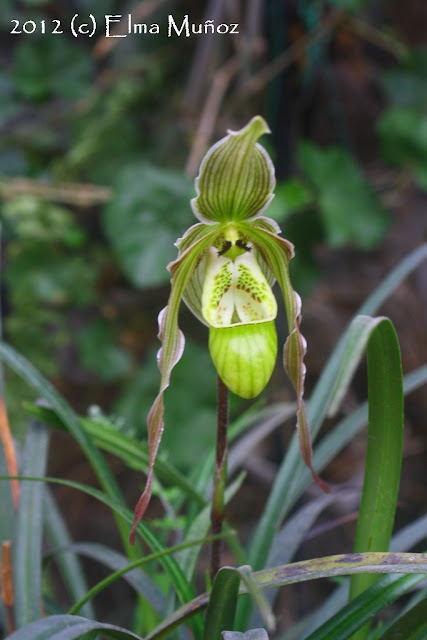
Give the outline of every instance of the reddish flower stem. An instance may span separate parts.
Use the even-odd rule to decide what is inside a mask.
[[[211,515],[212,535],[221,535],[224,516],[224,495],[226,483],[227,471],[227,438],[228,416],[228,389],[218,376],[217,411],[217,428],[216,451]],[[221,565],[221,552],[222,540],[219,538],[212,541],[210,573],[212,582]]]

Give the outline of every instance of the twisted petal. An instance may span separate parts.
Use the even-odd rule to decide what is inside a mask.
[[[183,292],[196,267],[201,255],[212,242],[218,230],[200,225],[196,225],[186,237],[187,242],[185,251],[172,263],[168,267],[172,275],[171,284],[171,291],[167,306],[159,313],[159,332],[158,336],[163,345],[158,354],[158,363],[161,374],[161,380],[159,392],[151,408],[147,418],[149,453],[149,465],[145,488],[135,508],[133,524],[129,540],[134,543],[136,528],[147,507],[151,497],[154,464],[163,431],[164,404],[163,400],[164,392],[169,385],[170,377],[173,368],[182,355],[184,347],[184,337],[178,326],[178,313]],[[188,240],[193,240],[192,245]]]
[[[268,154],[263,147],[255,143],[262,134],[269,132],[269,128],[263,118],[256,116],[244,128],[237,132],[229,131],[228,135],[210,148],[202,162],[196,184],[197,197],[190,202],[197,218],[203,222],[228,222],[252,219],[262,213],[272,200],[275,183],[274,167]]]
[[[311,471],[313,479],[324,491],[329,492],[329,487],[316,473],[312,464],[312,449],[304,399],[303,400],[305,373],[304,357],[306,352],[306,342],[300,331],[301,313],[301,304],[300,297],[294,292],[289,278],[288,261],[293,255],[293,245],[277,235],[277,225],[266,218],[261,218],[251,223],[245,231],[257,247],[274,275],[281,289],[285,304],[288,325],[289,335],[284,348],[283,360],[285,368],[295,389],[297,398],[297,425],[300,448],[303,459]]]

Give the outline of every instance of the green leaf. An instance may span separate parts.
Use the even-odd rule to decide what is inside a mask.
[[[106,451],[119,457],[129,468],[139,470],[148,467],[149,454],[147,446],[138,442],[135,438],[121,432],[108,418],[103,416],[102,418],[80,418],[81,425],[99,447]],[[173,466],[163,459],[158,458],[155,465],[156,473],[160,480],[172,486],[176,486],[190,499],[200,506],[204,506],[206,502],[205,498],[197,492],[189,480]],[[54,427],[67,430],[65,425],[53,410],[45,407],[41,407],[24,401],[24,407],[29,414]]]
[[[111,548],[101,544],[95,543],[77,543],[72,546],[71,550],[85,556],[97,561],[114,573],[110,574],[106,580],[108,585],[121,576],[140,594],[146,599],[159,615],[164,611],[165,603],[165,599],[159,588],[155,584],[148,576],[136,566],[132,568],[127,557]],[[82,602],[86,602],[88,598],[88,594],[82,594],[82,600],[72,607],[69,613],[74,614],[84,606]],[[92,598],[102,590],[99,588],[95,591],[92,587],[91,594]],[[136,563],[141,564],[147,562],[147,557],[136,561]]]
[[[204,544],[218,537],[217,535],[188,541],[181,544],[167,547],[138,559],[130,563],[124,562],[125,559],[118,561],[122,566],[118,569],[96,584],[79,599],[69,610],[69,614],[74,614],[81,610],[86,604],[86,603],[97,595],[104,589],[123,576],[136,591],[147,597],[154,609],[160,611],[163,607],[163,595],[159,593],[158,596],[153,589],[158,589],[153,585],[147,585],[144,574],[140,571],[135,571],[142,565],[158,560],[161,562],[166,557],[178,552],[194,546],[200,547]],[[90,543],[81,543],[73,545],[72,549],[104,562],[109,567],[111,560],[109,556],[110,549],[103,549],[101,545],[94,545]],[[118,564],[117,556],[112,558],[111,566]],[[165,568],[168,563],[164,563]],[[144,576],[143,580],[140,579]]]
[[[355,540],[355,552],[384,551],[389,547],[397,503],[403,452],[403,392],[402,373],[399,344],[393,325],[389,320],[383,319],[372,331],[368,344],[368,397],[369,409],[368,432],[365,474]],[[357,596],[375,581],[375,576],[354,576],[351,581],[350,598]],[[367,636],[369,628],[365,627],[354,636],[359,640],[364,640]]]
[[[201,546],[190,545],[191,541],[199,540],[206,536],[211,525],[210,517],[211,515],[211,506],[207,504],[192,521],[185,537],[185,542],[189,544],[188,548],[177,554],[177,560],[185,575],[189,581],[193,580],[196,568],[197,559],[201,549]],[[224,496],[224,504],[227,504],[236,494],[240,488],[245,476],[242,472],[226,489]],[[229,540],[235,533],[231,531],[231,535],[226,535]]]
[[[374,192],[364,178],[352,155],[343,149],[339,148],[331,148],[321,149],[311,143],[305,142],[300,144],[298,151],[298,161],[307,178],[311,180],[316,188],[318,195],[318,201],[328,243],[335,248],[350,243],[364,249],[370,249],[378,245],[388,228],[389,218],[377,199]]]
[[[404,577],[388,576],[374,584],[341,610],[307,638],[306,640],[346,640],[353,638],[355,633],[363,625],[369,621],[378,613],[414,587],[420,581],[420,577],[415,575],[409,575]]]
[[[70,535],[64,519],[60,513],[55,501],[47,487],[44,487],[43,500],[44,527],[46,535],[52,549],[57,549],[54,554],[55,560],[60,572],[61,577],[65,584],[71,597],[75,600],[82,598],[88,589],[84,573],[80,563],[75,553],[71,550],[67,549],[72,543]],[[95,618],[95,613],[90,603],[86,603],[82,609],[82,614],[87,617],[91,618]],[[59,550],[62,546],[63,551]]]
[[[422,110],[427,102],[427,86],[426,82],[427,56],[426,50],[421,49],[412,49],[403,64],[388,70],[382,76],[381,81],[386,93],[388,99],[394,106],[403,107],[410,107],[417,108]]]
[[[312,559],[259,571],[253,574],[258,584],[264,588],[268,588],[301,582],[310,579],[316,579],[326,577],[336,577],[342,575],[349,575],[371,573],[396,573],[427,574],[427,555],[418,553],[371,552],[367,553],[342,554]]]
[[[42,397],[54,408],[69,431],[79,445],[86,456],[94,472],[108,495],[113,497],[119,502],[123,500],[120,490],[113,476],[104,459],[90,438],[81,427],[77,417],[67,403],[54,388],[25,358],[4,342],[0,341],[0,360],[4,362],[9,366]],[[128,547],[127,532],[122,521],[119,517],[116,522],[126,549]]]
[[[325,623],[337,613],[348,601],[349,582],[345,582],[334,590],[332,594],[327,599],[313,614],[310,620],[306,620],[304,627],[305,638],[307,636],[320,626]],[[406,551],[413,548],[427,537],[427,516],[424,516],[400,530],[394,535],[390,547],[391,551]]]
[[[268,216],[272,218],[280,223],[294,213],[300,212],[313,205],[315,201],[315,197],[312,190],[308,185],[295,178],[277,184],[275,191],[275,196],[270,205],[268,211]]]
[[[41,557],[42,549],[43,514],[42,504],[43,496],[43,483],[23,483],[21,487],[17,520],[16,533],[13,546],[14,587],[15,599],[14,611],[16,624],[20,627],[40,618],[42,614],[42,561]],[[49,436],[47,430],[39,423],[32,421],[27,435],[24,453],[23,473],[32,475],[43,476],[45,471]]]
[[[337,373],[335,383],[332,389],[329,403],[328,416],[333,417],[337,412],[343,398],[349,386],[358,365],[365,352],[366,346],[373,332],[377,325],[383,322],[383,318],[372,318],[368,316],[358,315],[351,322],[346,333],[346,344],[345,349],[342,355],[341,363]]]
[[[256,116],[240,131],[229,131],[228,135],[212,146],[203,158],[196,184],[197,197],[192,199],[191,204],[195,215],[203,222],[227,222],[250,219],[260,215],[268,206],[273,197],[273,192],[275,185],[274,167],[268,154],[262,146],[256,143],[258,138],[270,130],[261,116]]]
[[[113,382],[122,378],[130,371],[132,363],[129,352],[124,348],[115,343],[116,339],[113,328],[110,323],[101,319],[97,319],[82,329],[76,336],[76,341],[80,354],[80,360],[82,365],[91,372],[95,373],[98,378],[107,383]]]
[[[256,580],[249,566],[244,566],[237,569],[237,570],[241,577],[242,582],[247,592],[251,597],[258,610],[265,625],[269,631],[274,631],[276,627],[276,620],[268,600]]]
[[[189,602],[194,596],[194,592],[174,558],[170,554],[169,549],[165,548],[145,523],[140,522],[137,527],[138,532],[152,551],[157,554],[156,556],[162,564],[169,577],[176,591],[177,596],[180,602]],[[123,501],[112,498],[102,492],[87,485],[78,482],[67,480],[49,477],[18,476],[17,478],[22,482],[47,482],[64,486],[79,490],[101,502],[106,505],[125,522],[130,524],[133,519],[130,510],[124,506]],[[195,633],[200,632],[201,624],[200,618],[193,621]],[[10,478],[7,475],[6,478],[0,478],[0,480]]]
[[[321,513],[330,504],[340,498],[344,500],[344,495],[329,494],[323,495],[300,508],[297,512],[290,517],[282,528],[277,534],[272,545],[270,553],[265,566],[272,567],[290,562],[299,548],[303,543],[307,534]],[[273,603],[278,591],[272,588],[266,595],[268,602]],[[258,612],[254,611],[251,620],[251,626],[255,626],[261,622]]]
[[[300,459],[298,440],[294,437],[282,462],[266,506],[254,535],[250,548],[249,563],[255,570],[265,565],[274,537],[282,521],[310,481],[308,476]],[[323,370],[308,404],[307,414],[313,440],[317,434],[326,415],[342,358],[345,351],[346,332],[340,339]],[[359,314],[372,314],[390,295],[404,279],[427,258],[427,244],[424,244],[410,254],[396,266],[359,309]],[[238,628],[245,628],[250,611],[248,603],[240,606],[238,612]],[[365,424],[367,409],[358,411],[356,425],[359,429]],[[324,460],[329,460],[330,449],[324,449]],[[316,468],[323,468],[319,458],[315,457]],[[421,378],[422,383],[425,379],[425,372],[416,372]],[[347,424],[343,424],[343,434],[348,433]]]
[[[344,418],[336,425],[335,429],[326,435],[319,443],[316,447],[313,458],[316,468],[321,470],[346,446],[350,443],[352,439],[368,422],[368,403],[366,402],[352,413]],[[295,474],[295,480],[289,488],[289,497],[286,495],[286,506],[288,507],[296,502],[303,491],[310,483],[311,479],[304,466],[300,465]],[[421,387],[427,383],[427,366],[423,366],[404,377],[404,389],[405,395],[416,389]]]
[[[134,286],[143,288],[157,286],[167,283],[170,277],[165,265],[176,257],[175,240],[188,225],[191,219],[191,211],[188,203],[190,194],[190,183],[184,175],[170,170],[160,169],[148,164],[139,164],[123,168],[117,178],[113,195],[104,212],[103,221],[106,233],[124,272]]]
[[[83,617],[66,615],[54,615],[39,620],[12,633],[4,640],[75,640],[90,632],[99,632],[106,636],[120,640],[144,640],[132,632],[120,627],[89,620]]]
[[[267,563],[267,567],[269,567],[290,562],[298,549],[302,545],[305,538],[319,516],[325,509],[339,497],[344,498],[346,492],[343,492],[338,495],[334,494],[320,495],[322,496],[312,500],[303,506],[293,515],[286,522],[275,538]]]
[[[364,553],[360,554],[344,554],[313,559],[263,570],[252,574],[254,579],[261,588],[272,588],[319,578],[334,578],[341,575],[352,575],[358,573],[403,573],[418,574],[405,577],[396,589],[392,590],[392,598],[397,598],[423,579],[427,573],[427,556],[420,554],[398,553]],[[209,601],[209,593],[205,593],[187,603],[175,612],[148,635],[145,640],[158,640],[164,637],[180,624],[206,607]],[[381,609],[385,605],[383,600],[379,597],[375,604]],[[241,587],[239,594],[247,593],[247,589]],[[357,602],[364,602],[362,593]],[[379,589],[376,583],[371,589]],[[332,637],[336,640],[334,636],[327,636],[328,640]]]
[[[44,101],[53,95],[68,99],[79,99],[88,89],[90,85],[93,67],[91,56],[87,56],[84,48],[76,47],[66,38],[46,33],[40,37],[30,36],[21,40],[15,51],[15,62],[14,77],[18,90],[25,99],[37,102]]]
[[[240,574],[233,568],[225,567],[219,570],[215,578],[209,600],[204,629],[203,640],[221,640],[221,632],[233,627],[240,581]]]
[[[397,107],[390,107],[380,118],[378,124],[378,131],[381,141],[382,155],[387,162],[409,168],[422,188],[427,189],[427,116],[423,108]]]
[[[427,636],[427,619],[426,615],[427,605],[427,598],[425,598],[409,610],[402,616],[387,630],[385,634],[380,635],[381,640],[411,640],[424,640]]]

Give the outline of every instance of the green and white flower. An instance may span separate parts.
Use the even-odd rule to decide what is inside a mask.
[[[283,350],[284,366],[296,391],[297,401],[297,424],[301,453],[316,482],[326,490],[326,486],[313,470],[310,437],[303,398],[305,371],[304,359],[306,344],[300,330],[300,297],[294,292],[289,278],[288,263],[294,254],[293,244],[279,236],[280,230],[275,221],[262,215],[272,200],[275,183],[274,167],[267,152],[256,140],[269,130],[263,118],[256,116],[244,128],[236,132],[231,131],[208,151],[203,160],[195,183],[197,196],[191,201],[193,211],[200,222],[194,225],[177,242],[178,258],[167,266],[171,274],[171,291],[167,307],[159,314],[159,338],[162,344],[158,357],[161,380],[159,393],[152,406],[147,419],[150,456],[146,487],[136,506],[131,540],[150,500],[154,463],[163,430],[163,395],[169,384],[171,372],[183,353],[184,337],[178,326],[178,313],[182,299],[198,319],[209,327],[209,349],[218,374],[229,389],[244,398],[253,398],[261,392],[269,380],[277,358],[277,336],[274,322],[277,314],[277,303],[271,288],[276,280],[284,298],[289,334]]]

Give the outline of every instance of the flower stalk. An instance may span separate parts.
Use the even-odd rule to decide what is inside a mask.
[[[218,376],[217,405],[217,421],[216,450],[211,513],[211,527],[213,536],[218,536],[222,533],[222,529],[224,517],[224,500],[227,472],[227,461],[228,451],[227,438],[228,416],[228,388]],[[222,541],[220,537],[216,537],[212,542],[211,551],[211,557],[210,574],[212,583],[221,565],[221,551]]]

